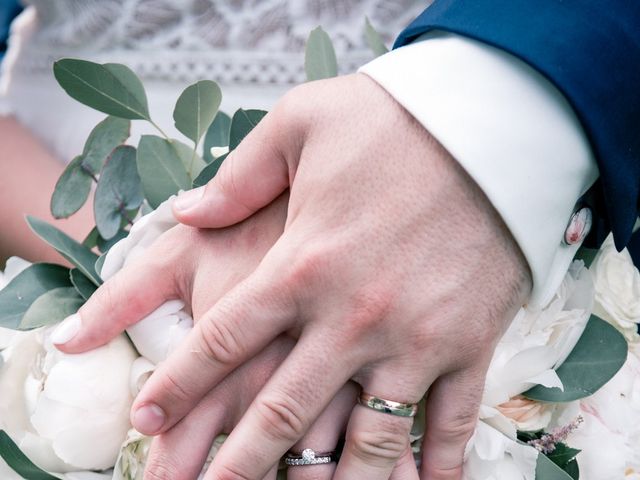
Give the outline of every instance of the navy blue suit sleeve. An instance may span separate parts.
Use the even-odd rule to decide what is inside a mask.
[[[523,60],[544,75],[562,92],[574,109],[588,137],[600,169],[600,178],[590,198],[597,199],[594,206],[607,231],[613,232],[617,247],[621,249],[629,243],[638,213],[640,199],[640,1],[616,0],[605,2],[598,0],[436,0],[397,39],[395,47],[407,44],[429,30],[444,30],[473,38],[502,49]]]
[[[22,8],[17,0],[0,0],[0,61],[5,54],[7,47],[7,42],[9,35],[10,26],[15,17],[21,12]]]

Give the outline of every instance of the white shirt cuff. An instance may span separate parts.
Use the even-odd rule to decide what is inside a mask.
[[[574,112],[562,94],[543,76],[519,59],[501,50],[472,39],[444,32],[430,32],[412,44],[392,51],[374,60],[360,69],[383,87],[429,131],[465,169],[484,192],[503,219],[527,259],[533,278],[533,289],[528,306],[538,308],[549,302],[559,286],[580,244],[566,245],[563,241],[566,228],[577,201],[598,178],[598,169],[585,134]]]

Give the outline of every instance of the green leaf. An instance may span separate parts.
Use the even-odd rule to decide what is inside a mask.
[[[91,132],[84,146],[82,165],[87,171],[95,176],[100,172],[106,160],[116,147],[120,146],[126,141],[130,134],[130,121],[125,119],[109,116],[98,124]]]
[[[229,146],[231,119],[226,113],[219,111],[210,127],[208,129],[204,139],[203,150],[203,157],[206,163],[211,163],[214,159],[211,152],[211,147],[224,147]]]
[[[388,52],[389,50],[386,46],[380,34],[375,29],[370,22],[369,18],[365,16],[365,37],[368,45],[373,52],[376,56],[380,56]]]
[[[564,391],[557,388],[549,388],[538,385],[524,393],[524,396],[530,399],[546,402],[568,402],[587,397],[593,394],[609,381],[621,368],[627,357],[628,345],[622,334],[609,324],[596,316],[592,315],[585,330],[573,350],[561,366],[556,371],[563,383]]]
[[[137,169],[135,148],[128,146],[119,146],[113,152],[103,167],[94,197],[94,214],[97,228],[102,238],[108,240],[115,236],[120,229],[122,223],[126,218],[126,211],[136,209],[142,204],[143,196],[141,182]]]
[[[54,63],[54,76],[63,89],[74,99],[96,110],[125,119],[150,119],[146,94],[143,85],[133,71],[121,64],[101,64],[77,59],[65,58]]]
[[[69,269],[60,265],[41,263],[37,263],[28,267],[14,278],[7,286],[0,291],[0,326],[17,330],[25,313],[34,301],[43,294],[55,288],[71,286],[69,278]]]
[[[582,260],[587,268],[591,266],[596,256],[599,251],[599,249],[588,248],[583,246],[578,251],[576,255],[575,259]]]
[[[100,236],[96,227],[94,227],[89,233],[84,240],[83,239],[82,245],[90,249],[92,249],[96,247],[100,238]]]
[[[94,267],[96,271],[99,275],[101,275],[101,271],[107,255],[107,253],[103,253],[96,261]]]
[[[543,454],[539,454],[536,467],[535,480],[572,480],[571,476],[559,467]]]
[[[129,232],[121,228],[116,234],[115,236],[108,240],[106,240],[101,237],[98,238],[97,242],[97,246],[98,250],[102,253],[106,253],[119,241],[127,236]],[[128,218],[135,218],[135,215],[130,214]]]
[[[568,447],[566,444],[560,442],[555,444],[555,448],[553,452],[547,454],[548,458],[561,468],[564,470],[570,461],[571,461],[579,454],[581,450]]]
[[[176,194],[181,190],[188,190],[191,186],[191,180],[177,151],[169,141],[153,135],[143,135],[138,146],[137,161],[137,168],[141,179],[145,197],[151,206],[155,208],[172,195]]]
[[[234,113],[230,127],[229,146],[229,150],[234,150],[241,142],[262,119],[267,113],[266,111],[258,110],[247,110],[239,109]]]
[[[94,284],[98,286],[102,283],[94,268],[97,257],[91,250],[76,241],[52,225],[44,221],[31,216],[27,216],[27,222],[31,228],[38,236],[55,249],[66,259],[82,271]]]
[[[49,474],[35,465],[18,447],[4,430],[0,430],[0,455],[3,459],[14,471],[27,480],[60,480],[60,478]]]
[[[193,184],[193,188],[195,188],[206,185],[212,178],[214,178],[223,162],[227,158],[228,154],[225,154],[216,159],[211,163],[205,167],[198,177],[194,180]]]
[[[178,99],[173,114],[176,128],[188,138],[192,140],[197,145],[203,135],[207,130],[213,121],[220,105],[222,97],[221,91],[217,83],[209,80],[201,80],[185,89]]]
[[[579,467],[578,463],[576,460],[572,460],[572,461],[568,463],[564,470],[573,480],[579,480],[580,476]]]
[[[88,300],[91,296],[97,289],[97,288],[79,269],[75,268],[69,271],[69,275],[71,283],[80,296],[86,300]]]
[[[26,311],[19,326],[20,330],[27,330],[55,324],[60,322],[72,314],[76,313],[80,307],[84,304],[85,300],[76,290],[74,287],[61,287],[49,291],[37,298]]]
[[[338,72],[338,66],[334,47],[330,38],[326,32],[320,27],[318,27],[310,33],[306,46],[305,57],[305,69],[308,81],[312,81],[329,78],[337,76]]]
[[[193,148],[177,140],[172,139],[171,144],[180,158],[191,179],[196,178],[201,171],[207,166],[206,162],[201,158]]]
[[[83,157],[78,155],[69,163],[56,183],[53,194],[51,198],[50,209],[54,218],[67,218],[76,212],[83,206],[87,199],[91,190],[92,178],[82,167]]]

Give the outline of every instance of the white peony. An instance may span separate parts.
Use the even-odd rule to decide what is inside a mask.
[[[178,300],[172,300],[165,303],[145,318],[127,329],[128,334],[140,354],[155,364],[162,362],[186,336],[193,326],[192,318],[184,311],[184,303]],[[175,197],[172,197],[160,205],[156,210],[139,219],[132,227],[128,236],[117,243],[111,248],[106,257],[101,272],[102,278],[106,280],[110,278],[126,265],[141,255],[164,233],[178,224],[172,212],[172,205]]]
[[[106,345],[82,354],[68,355],[57,350],[48,339],[50,329],[39,329],[17,336],[2,354],[5,362],[0,372],[0,421],[7,432],[29,458],[44,470],[55,472],[67,472],[81,470],[103,470],[113,466],[117,457],[120,445],[129,427],[129,411],[132,401],[129,386],[129,378],[131,366],[136,357],[136,353],[124,336],[120,336]]]
[[[628,341],[638,342],[639,338],[637,331],[640,320],[640,273],[633,263],[629,253],[625,248],[621,253],[616,250],[611,234],[603,244],[590,269],[594,277],[595,291],[595,300],[594,313],[616,327],[624,334]]]
[[[592,310],[594,289],[590,274],[581,261],[576,261],[572,265],[555,296],[542,311],[520,310],[496,347],[486,379],[479,419],[474,435],[467,445],[464,468],[464,480],[534,480],[538,452],[533,447],[517,443],[517,428],[535,430],[548,427],[555,410],[555,405],[543,406],[534,402],[522,401],[518,396],[536,384],[562,388],[562,384],[554,369],[566,359],[584,331]]]

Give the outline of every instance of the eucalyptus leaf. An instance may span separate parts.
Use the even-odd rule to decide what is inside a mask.
[[[48,291],[61,287],[67,287],[71,286],[69,278],[69,269],[59,265],[43,263],[37,263],[28,267],[14,278],[7,286],[0,290],[0,326],[6,328],[17,329],[26,311],[36,299]]]
[[[96,110],[125,119],[150,119],[146,94],[143,85],[133,71],[121,64],[100,64],[79,59],[65,58],[54,63],[54,76],[63,89],[74,99]]]
[[[26,311],[23,317],[19,327],[22,331],[56,324],[60,322],[72,314],[76,313],[80,307],[84,304],[85,300],[76,290],[74,287],[61,287],[49,291],[37,298]]]
[[[77,292],[84,300],[88,300],[91,296],[97,289],[97,288],[78,268],[74,268],[69,271],[69,275],[71,283]]]
[[[104,253],[100,256],[99,256],[95,263],[94,267],[99,276],[100,275],[101,275],[102,268],[104,263],[106,259],[107,253]]]
[[[536,466],[535,480],[572,480],[571,476],[559,467],[543,454],[539,454]]]
[[[572,460],[572,461],[568,463],[564,470],[572,479],[573,480],[579,480],[580,476],[579,466],[577,460]]]
[[[130,146],[119,146],[113,152],[103,167],[94,197],[94,214],[97,228],[102,238],[108,240],[115,236],[120,229],[123,221],[127,219],[127,210],[137,209],[142,203],[144,199],[140,177],[137,170],[136,155],[135,149]]]
[[[137,168],[141,179],[145,197],[152,208],[156,208],[164,201],[172,195],[176,194],[181,190],[186,190],[190,188],[192,183],[180,156],[168,140],[152,135],[143,135],[140,141],[137,154]]]
[[[544,402],[569,402],[590,396],[600,389],[620,370],[627,358],[628,345],[621,333],[608,323],[592,314],[582,335],[572,351],[564,362],[556,371],[564,386],[564,390],[537,385],[523,394],[527,398]]]
[[[56,184],[51,198],[50,209],[54,218],[66,218],[77,212],[85,203],[91,190],[92,178],[82,167],[83,157],[78,155],[68,164]]]
[[[268,112],[261,110],[249,110],[239,109],[234,113],[230,127],[229,144],[229,149],[234,150],[241,142],[262,119]]]
[[[596,256],[599,251],[599,249],[588,248],[583,246],[578,251],[575,258],[583,261],[588,269],[592,264]]]
[[[389,50],[386,46],[380,34],[372,25],[368,17],[365,17],[365,37],[368,45],[373,52],[376,56],[380,56],[388,52]]]
[[[116,147],[120,146],[126,141],[130,134],[131,121],[111,116],[108,116],[95,127],[90,134],[85,144],[82,156],[83,158],[82,165],[84,169],[95,176],[100,172],[106,160]]]
[[[312,81],[335,77],[338,73],[338,67],[335,50],[329,35],[320,27],[318,27],[310,33],[306,46],[305,55],[305,69],[308,81]]]
[[[203,158],[206,163],[211,163],[214,159],[211,152],[211,148],[216,147],[225,147],[229,146],[231,119],[226,113],[219,111],[210,127],[207,131],[204,139],[203,150]]]
[[[94,268],[97,257],[90,249],[79,243],[52,225],[44,221],[31,216],[27,216],[27,222],[31,228],[38,236],[55,249],[66,259],[78,268],[97,286],[102,283]]]
[[[198,177],[194,180],[193,184],[193,188],[195,188],[206,185],[210,180],[214,178],[223,162],[227,158],[228,154],[225,154],[215,159],[212,163],[211,163],[205,167]]]
[[[548,458],[554,462],[557,465],[565,471],[567,466],[581,451],[581,450],[568,447],[565,443],[560,442],[555,444],[555,448],[552,453],[547,454]]]
[[[171,144],[180,158],[188,174],[191,179],[196,178],[199,174],[207,165],[207,164],[193,148],[177,140],[172,139]]]
[[[178,99],[173,114],[176,128],[197,145],[202,137],[213,121],[220,105],[222,97],[221,91],[217,83],[209,80],[201,80],[185,89]]]
[[[26,480],[60,480],[59,477],[54,476],[41,469],[31,462],[4,430],[0,430],[0,455],[10,468]]]
[[[115,236],[108,240],[101,237],[98,238],[97,242],[97,246],[98,250],[102,253],[107,253],[117,242],[121,240],[127,236],[129,232],[121,228],[116,234]],[[130,215],[129,218],[135,218],[135,215]]]
[[[84,240],[83,239],[82,245],[90,249],[97,247],[100,236],[98,231],[96,227],[94,227],[89,233]]]

